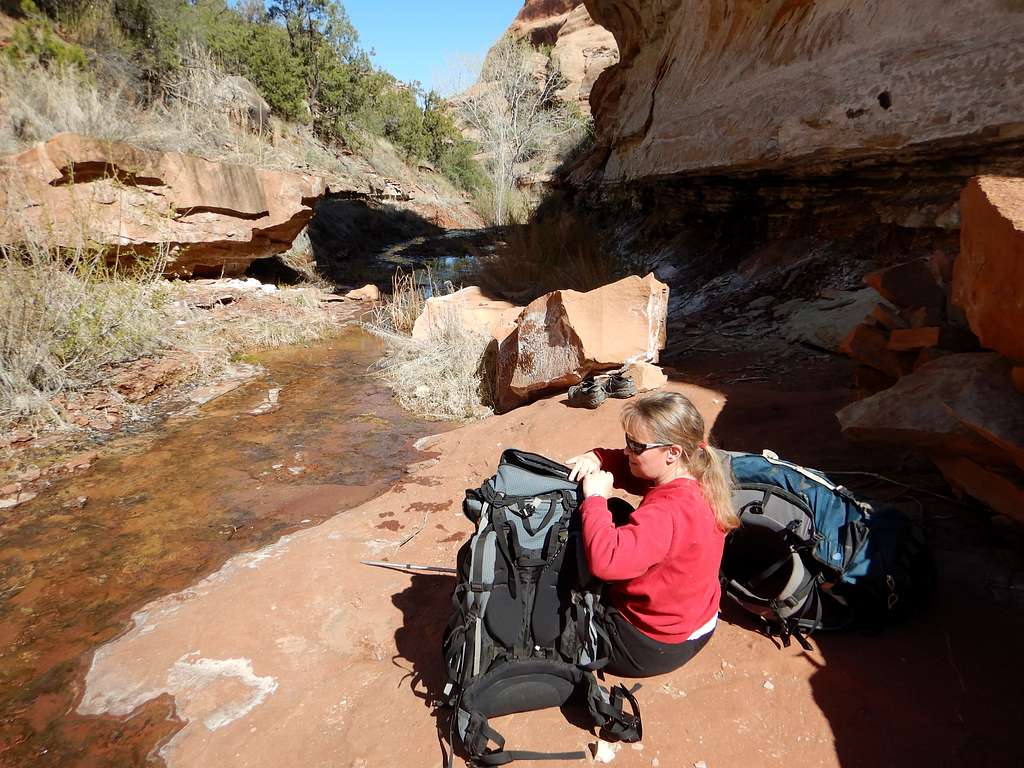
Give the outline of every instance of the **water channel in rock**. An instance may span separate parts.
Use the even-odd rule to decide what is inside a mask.
[[[336,338],[308,347],[282,349],[259,356],[267,374],[203,406],[198,414],[170,416],[157,428],[109,443],[88,473],[64,480],[0,519],[0,766],[95,766],[143,764],[155,745],[178,727],[167,697],[148,703],[127,720],[85,717],[73,714],[92,650],[124,630],[133,611],[157,597],[181,589],[212,572],[236,552],[255,549],[299,528],[311,526],[375,496],[397,481],[417,454],[411,445],[418,437],[443,430],[445,426],[416,419],[400,409],[385,386],[367,373],[380,352],[380,343],[357,327],[347,327]],[[275,405],[267,394],[278,388]]]

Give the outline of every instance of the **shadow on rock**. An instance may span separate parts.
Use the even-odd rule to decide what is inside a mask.
[[[441,647],[443,633],[448,619],[451,614],[451,597],[456,581],[452,576],[416,574],[411,576],[409,586],[392,597],[393,604],[403,612],[403,623],[395,633],[396,655],[393,660],[397,665],[408,669],[409,685],[415,695],[424,700],[427,706],[434,706],[441,700],[445,677]]]

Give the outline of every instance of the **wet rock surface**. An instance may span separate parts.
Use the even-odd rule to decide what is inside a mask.
[[[179,725],[183,704],[137,692],[138,709],[118,711],[130,721],[72,715],[81,691],[79,679],[92,649],[122,632],[131,613],[158,596],[182,589],[220,567],[233,554],[258,548],[356,506],[386,489],[413,459],[412,441],[438,429],[401,412],[384,386],[360,374],[379,354],[379,343],[353,328],[338,338],[303,349],[284,350],[262,356],[263,376],[207,403],[195,416],[178,415],[141,434],[116,439],[50,467],[30,466],[13,475],[0,497],[22,497],[18,507],[3,509],[0,520],[0,762],[5,766],[142,765],[148,752]],[[237,656],[212,660],[208,650],[182,659],[169,676],[175,689],[197,688],[213,699],[228,697],[204,717],[204,725],[217,729],[257,707],[274,692],[266,673]],[[228,631],[231,621],[201,631],[212,638]],[[247,562],[256,567],[266,556],[253,554]],[[275,392],[275,408],[259,408]]]

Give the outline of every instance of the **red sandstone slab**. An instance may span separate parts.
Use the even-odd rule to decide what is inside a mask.
[[[864,277],[865,282],[872,287],[887,300],[900,307],[938,307],[945,303],[945,293],[937,282],[929,265],[923,261],[912,261],[870,273]]]
[[[971,179],[961,194],[961,252],[955,263],[952,290],[952,302],[963,308],[970,326],[985,347],[993,349],[1014,360],[1024,361],[1024,275],[1024,178],[982,176]]]
[[[934,347],[938,346],[940,338],[941,328],[934,326],[917,328],[903,329],[896,329],[891,332],[888,344],[888,349],[894,352],[915,350]]]
[[[844,435],[855,440],[911,446],[926,450],[931,454],[966,456],[986,465],[1014,466],[1014,455],[1006,446],[1015,444],[1024,418],[1024,400],[1009,384],[1009,364],[994,353],[950,354],[927,364],[901,379],[891,388],[846,406],[837,413]]]
[[[878,303],[872,311],[871,316],[874,320],[889,330],[907,328],[909,324],[899,314],[894,308],[887,304],[883,303]]]
[[[959,458],[937,457],[932,459],[952,486],[982,502],[998,513],[1008,516],[1020,522],[1024,522],[1024,487],[1007,476],[990,471],[967,459]]]
[[[863,364],[877,369],[894,378],[899,378],[904,371],[901,362],[895,353],[888,349],[888,339],[885,332],[878,328],[862,323],[854,328],[850,333],[840,344],[840,350],[852,358]]]

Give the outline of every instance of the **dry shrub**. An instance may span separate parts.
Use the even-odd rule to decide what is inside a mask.
[[[492,398],[490,367],[488,361],[491,338],[464,327],[457,315],[440,323],[430,339],[420,340],[405,336],[376,332],[385,342],[386,352],[375,368],[393,390],[402,407],[426,417],[447,421],[477,419],[490,415]]]
[[[481,259],[475,278],[478,285],[489,294],[522,304],[553,290],[566,289],[589,291],[621,278],[627,272],[595,224],[575,217],[562,216],[556,212],[536,217],[526,225],[510,228],[503,244],[491,255]]]
[[[345,171],[336,155],[316,140],[307,126],[291,126],[271,116],[268,123],[258,123],[252,131],[245,123],[248,101],[236,78],[229,77],[205,49],[192,44],[182,52],[182,69],[162,84],[163,98],[143,106],[129,92],[110,84],[98,85],[93,75],[74,68],[18,67],[0,60],[0,152],[10,153],[65,131],[88,136],[131,143],[145,148],[196,154],[214,160],[284,170],[313,169],[333,175]]]
[[[48,402],[54,395],[95,383],[102,367],[140,356],[157,348],[164,340],[160,307],[167,297],[162,279],[163,255],[149,260],[136,260],[130,269],[108,267],[104,252],[85,248],[61,251],[37,240],[27,239],[16,247],[0,246],[0,424],[33,418],[58,419]]]
[[[423,311],[428,293],[437,292],[427,272],[425,279],[418,279],[415,271],[407,274],[398,269],[393,279],[393,291],[376,310],[365,327],[384,341],[385,351],[375,367],[380,376],[390,385],[402,406],[422,416],[442,420],[462,420],[482,418],[491,414],[493,372],[490,366],[492,338],[465,327],[457,310],[445,313],[435,322],[429,339],[415,339],[410,336],[415,321]]]
[[[128,141],[134,138],[134,110],[119,90],[100,90],[88,75],[75,68],[51,69],[39,66],[19,68],[0,59],[0,152],[13,152],[26,144],[44,140],[62,132],[72,132],[117,141]]]
[[[374,311],[368,324],[371,329],[389,334],[410,335],[416,320],[422,314],[428,295],[434,295],[436,290],[428,270],[418,277],[415,269],[407,273],[398,268],[392,278],[392,291]]]

